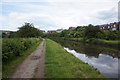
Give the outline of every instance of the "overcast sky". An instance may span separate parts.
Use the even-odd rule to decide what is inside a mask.
[[[0,22],[1,27],[0,26],[0,30],[11,30],[15,31],[19,29],[17,28],[21,26],[26,22],[28,22],[33,23],[36,28],[38,28],[42,30],[53,30],[62,28],[65,29],[69,28],[71,26],[75,26],[73,27],[80,26],[91,24],[95,25],[112,23],[113,22],[117,22],[118,20],[118,4],[119,0],[29,0],[29,3],[28,0],[3,0],[1,4],[0,2],[0,7],[2,7],[2,11],[0,8],[0,12],[2,12],[0,15],[0,21],[2,24]]]

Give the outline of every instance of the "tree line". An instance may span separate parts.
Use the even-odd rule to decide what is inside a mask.
[[[99,28],[101,27],[96,27],[90,24],[87,26],[78,26],[73,30],[66,30],[66,29],[59,33],[55,32],[56,33],[49,33],[43,34],[42,31],[34,27],[34,25],[29,23],[26,23],[20,27],[19,26],[19,30],[15,32],[10,32],[10,34],[7,34],[3,32],[2,35],[3,38],[24,38],[37,37],[52,38],[56,37],[63,38],[78,38],[89,39],[94,38],[98,39],[113,40],[120,40],[120,31],[118,30],[103,30]]]
[[[98,39],[113,40],[119,40],[120,38],[120,31],[118,30],[101,30],[100,27],[96,27],[90,24],[87,26],[79,26],[77,27],[73,30],[64,30],[60,33],[49,33],[51,34],[47,33],[49,34],[44,34],[43,37],[53,38],[56,37],[71,38],[78,38],[89,39],[94,38]]]

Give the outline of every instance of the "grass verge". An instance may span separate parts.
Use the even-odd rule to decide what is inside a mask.
[[[45,77],[48,78],[105,78],[105,76],[101,74],[100,73],[98,70],[87,64],[83,62],[77,58],[73,55],[64,50],[61,45],[60,45],[53,41],[49,39],[46,39],[46,57],[45,66],[46,64],[45,69]]]
[[[17,56],[16,57],[16,58],[12,60],[8,63],[3,65],[2,66],[3,70],[2,68],[2,78],[9,78],[13,73],[18,65],[22,63],[28,55],[30,55],[37,47],[42,41],[42,39],[34,45],[32,46],[24,52],[22,53],[25,55]]]
[[[119,47],[120,43],[120,40],[111,40],[97,39],[93,38],[89,39],[86,39],[86,40],[82,38],[68,38],[64,40],[67,40],[79,42],[91,43],[97,45],[95,44],[103,46],[110,47],[118,49],[120,49],[120,45]]]
[[[92,38],[88,39],[80,38],[69,38],[59,37],[56,37],[52,38],[49,39],[61,39],[75,41],[80,42],[78,41],[83,42],[91,43],[100,44],[105,44],[116,45],[120,44],[120,40],[110,40],[98,39]]]
[[[39,67],[38,69],[38,65],[35,69],[33,77],[33,80],[35,80],[36,76],[36,72],[37,74]]]
[[[85,40],[82,38],[68,38],[68,40],[69,40],[82,41],[90,43],[102,43],[115,44],[120,44],[120,41],[118,40],[110,40],[98,39],[93,38]]]

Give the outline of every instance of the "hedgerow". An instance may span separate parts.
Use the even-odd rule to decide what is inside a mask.
[[[2,42],[2,58],[3,62],[4,62],[8,61],[17,56],[22,56],[23,54],[22,53],[29,48],[35,44],[41,39],[39,38],[13,38],[11,39],[3,39]]]

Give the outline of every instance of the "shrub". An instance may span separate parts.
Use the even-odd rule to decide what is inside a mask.
[[[3,39],[2,44],[2,58],[3,62],[5,62],[17,56],[23,55],[23,53],[22,55],[23,51],[27,50],[29,48],[33,45],[37,43],[35,42],[37,42],[41,39],[39,38],[26,38],[28,39],[22,38],[14,38],[10,39]]]

